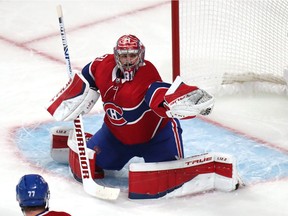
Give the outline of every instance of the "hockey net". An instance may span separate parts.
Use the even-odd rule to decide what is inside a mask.
[[[174,0],[171,2],[172,8],[172,25],[173,77],[181,73],[182,78],[192,84],[197,85],[203,88],[213,89],[214,93],[232,92],[245,90],[252,91],[271,92],[281,94],[287,94],[287,88],[288,76],[285,69],[288,64],[288,1],[276,0]]]

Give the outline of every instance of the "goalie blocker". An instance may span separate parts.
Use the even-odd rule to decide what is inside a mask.
[[[81,74],[75,74],[72,79],[70,79],[68,83],[50,100],[47,106],[47,111],[54,117],[56,121],[67,121],[76,119],[80,114],[87,114],[93,107],[99,98],[101,94],[95,90],[96,89],[91,88],[87,80],[83,78]]]

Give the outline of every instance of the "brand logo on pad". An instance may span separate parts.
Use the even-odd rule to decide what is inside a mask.
[[[201,164],[203,163],[212,161],[214,159],[211,157],[206,157],[202,158],[196,159],[189,161],[188,161],[184,163],[189,166],[193,165],[192,166],[194,165]]]

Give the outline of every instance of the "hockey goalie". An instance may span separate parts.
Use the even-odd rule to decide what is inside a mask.
[[[181,124],[179,120],[191,119],[201,115],[209,115],[214,105],[214,97],[204,90],[194,86],[185,84],[179,76],[172,84],[164,82],[153,64],[144,58],[145,54],[145,48],[141,41],[134,35],[123,35],[117,41],[112,54],[107,54],[97,58],[85,66],[80,73],[75,75],[68,83],[49,103],[47,110],[57,121],[65,121],[74,120],[78,115],[88,113],[96,102],[101,98],[105,114],[102,126],[94,135],[87,136],[87,148],[92,178],[104,178],[104,170],[120,170],[134,157],[142,157],[146,163],[130,165],[129,178],[129,198],[154,198],[163,196],[172,191],[195,179],[199,182],[192,191],[199,191],[214,188],[228,191],[235,190],[238,184],[235,161],[232,156],[225,156],[225,160],[219,160],[223,155],[211,154],[197,158],[184,158]],[[60,162],[68,161],[73,176],[77,181],[81,181],[81,176],[75,134],[70,128],[54,128],[52,132],[52,149],[51,154],[53,159]],[[67,141],[69,146],[69,151],[67,152]],[[169,184],[161,184],[166,180]],[[199,159],[199,163],[192,162]],[[204,160],[204,164],[200,162]]]

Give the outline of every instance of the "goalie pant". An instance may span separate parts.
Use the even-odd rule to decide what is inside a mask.
[[[87,143],[88,148],[87,149],[88,152],[95,152],[89,148],[89,144],[92,141],[99,143],[97,151],[99,148],[102,154],[97,154],[96,163],[101,168],[109,170],[121,170],[131,158],[135,156],[142,157],[147,162],[152,162],[176,160],[175,155],[180,158],[184,157],[183,154],[182,138],[181,136],[182,130],[179,126],[178,121],[172,119],[170,123],[165,126],[150,142],[137,145],[125,145],[119,142],[108,129],[104,123],[102,127]],[[61,161],[63,162],[67,161],[67,156],[65,156],[65,149],[56,149],[56,145],[52,144],[54,147],[52,158],[57,161]],[[67,137],[68,132],[59,128],[52,129],[52,135],[54,132],[53,140],[60,140],[65,146],[65,137]],[[75,139],[75,137],[71,136],[70,142],[75,144],[69,144],[71,149],[75,149],[74,152],[77,152],[76,148],[70,146],[77,146]],[[73,165],[71,153],[69,153],[70,167],[72,163]],[[76,161],[75,163],[78,163],[77,157],[74,157]],[[61,160],[61,152],[63,152],[63,156]],[[88,159],[92,159],[92,155],[90,155]],[[61,146],[61,144],[57,145]]]

